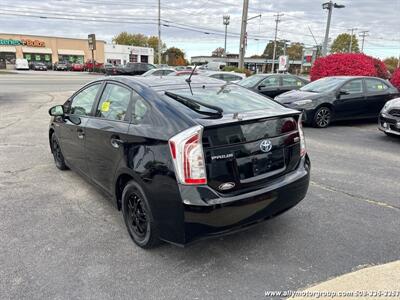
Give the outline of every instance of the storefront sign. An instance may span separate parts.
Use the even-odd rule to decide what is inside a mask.
[[[43,41],[37,40],[23,39],[19,40],[9,39],[0,39],[0,45],[7,46],[19,46],[38,47],[45,47],[45,42]]]

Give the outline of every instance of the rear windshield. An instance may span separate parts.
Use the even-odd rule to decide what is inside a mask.
[[[193,88],[193,96],[189,89],[181,90],[171,90],[170,92],[178,95],[184,97],[199,101],[209,105],[217,106],[223,109],[224,114],[231,114],[239,112],[253,111],[267,109],[282,109],[281,105],[265,97],[234,84],[227,84],[218,88],[216,87],[209,87],[205,89],[201,88]]]
[[[299,89],[302,91],[314,92],[318,92],[316,93],[331,91],[335,89],[341,84],[348,79],[344,78],[332,77],[326,77],[321,79],[320,79],[310,83]]]
[[[246,88],[252,87],[258,83],[264,76],[257,75],[253,75],[251,76],[246,78],[239,81],[238,84],[244,87],[248,87]]]

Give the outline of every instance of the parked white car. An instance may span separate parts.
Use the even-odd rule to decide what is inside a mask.
[[[204,71],[200,73],[200,75],[209,77],[226,81],[227,82],[231,82],[236,83],[241,80],[245,78],[246,78],[246,74],[242,73],[231,72],[223,71]]]
[[[168,75],[172,73],[176,73],[176,71],[174,69],[170,68],[159,68],[155,69],[152,69],[139,76],[145,77],[152,76],[164,76]]]
[[[29,70],[29,65],[28,60],[24,59],[16,59],[16,63],[15,66],[16,70]]]

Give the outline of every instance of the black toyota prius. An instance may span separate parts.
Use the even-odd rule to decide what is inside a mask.
[[[185,245],[198,239],[240,230],[280,214],[294,206],[305,197],[309,185],[310,163],[306,151],[301,122],[300,112],[282,106],[242,87],[206,77],[195,76],[191,78],[173,77],[158,78],[112,77],[95,80],[74,93],[64,104],[52,107],[49,112],[52,117],[49,129],[49,139],[56,166],[62,170],[70,168],[82,175],[108,195],[117,208],[121,210],[129,233],[135,243],[144,248],[150,248],[162,240],[179,245]]]

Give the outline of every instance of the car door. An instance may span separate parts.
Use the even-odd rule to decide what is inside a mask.
[[[85,129],[88,119],[92,113],[94,105],[101,89],[102,82],[98,82],[90,85],[81,90],[72,97],[68,102],[65,116],[60,124],[59,130],[60,134],[59,138],[61,150],[68,165],[86,174],[88,170],[84,152],[85,134]]]
[[[300,88],[304,85],[304,82],[298,78],[294,76],[288,75],[282,75],[282,84],[280,93],[283,93],[292,90],[296,90]]]
[[[96,106],[94,117],[90,118],[86,125],[86,133],[85,152],[87,163],[92,180],[106,190],[111,192],[115,172],[121,160],[124,156],[124,149],[129,127],[130,113],[130,106],[132,91],[130,87],[114,82],[106,82],[99,100]]]
[[[262,94],[270,97],[273,98],[279,94],[280,94],[280,88],[281,84],[280,80],[280,76],[276,75],[271,75],[269,76],[268,76],[259,83],[257,87],[258,92]]]
[[[391,95],[389,91],[389,86],[381,80],[373,78],[366,78],[364,79],[366,91],[366,117],[378,117],[379,113],[387,101],[391,99]]]
[[[363,117],[366,113],[366,100],[364,86],[362,77],[345,82],[337,91],[336,98],[334,102],[335,114],[335,118],[338,119],[356,118]]]

